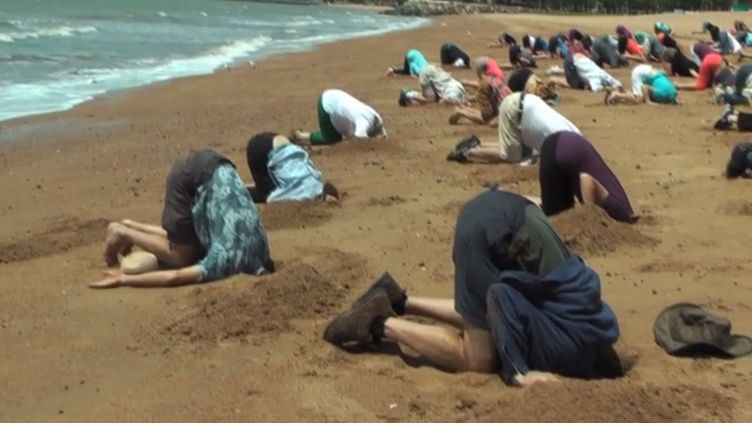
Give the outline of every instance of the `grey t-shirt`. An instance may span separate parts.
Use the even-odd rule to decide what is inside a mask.
[[[548,136],[561,131],[571,131],[579,134],[580,130],[570,121],[548,105],[540,97],[530,94],[526,94],[523,100],[523,110],[520,125],[521,129],[522,143],[529,148],[540,151],[543,142]]]

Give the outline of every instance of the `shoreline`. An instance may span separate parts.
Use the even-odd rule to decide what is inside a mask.
[[[378,32],[374,34],[365,34],[359,33],[327,41],[315,42],[305,47],[295,48],[289,51],[266,53],[262,51],[255,51],[250,55],[243,58],[234,60],[216,68],[211,72],[180,76],[141,84],[128,87],[113,88],[102,93],[96,94],[69,107],[61,106],[60,109],[14,117],[0,121],[0,128],[12,126],[17,121],[37,117],[43,118],[48,116],[66,112],[88,103],[114,95],[120,95],[127,91],[149,87],[193,77],[205,76],[245,67],[253,67],[257,64],[274,57],[307,52],[328,44],[361,38],[374,37],[399,32],[410,31],[431,25],[431,17],[412,17],[416,20],[425,20],[425,23],[416,23],[408,28],[399,28],[385,31],[375,30],[366,32]],[[356,10],[377,13],[391,9],[391,7],[351,4],[322,4],[316,6]],[[0,143],[2,140],[2,131],[0,131]]]

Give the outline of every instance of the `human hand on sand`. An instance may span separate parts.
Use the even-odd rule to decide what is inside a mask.
[[[521,374],[516,375],[514,379],[518,386],[523,387],[527,387],[538,384],[547,383],[558,383],[562,381],[554,374],[545,372],[532,371],[523,375]]]
[[[102,289],[115,288],[121,286],[122,282],[121,274],[118,272],[105,272],[106,277],[98,281],[90,283],[88,286],[93,289]]]

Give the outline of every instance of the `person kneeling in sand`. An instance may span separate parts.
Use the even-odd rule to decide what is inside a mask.
[[[477,87],[478,93],[476,98],[479,109],[464,105],[456,107],[453,114],[449,117],[449,123],[453,125],[458,124],[461,119],[465,118],[476,124],[487,125],[494,127],[498,124],[498,107],[504,96],[508,94],[509,90],[505,87],[505,77],[504,73],[493,59],[486,56],[476,59],[474,66],[479,81],[464,81],[461,83],[465,86]]]
[[[576,52],[564,59],[564,72],[565,78],[557,77],[551,77],[550,81],[563,88],[568,88],[586,90],[597,92],[602,90],[607,87],[611,87],[623,91],[622,83],[616,79],[600,67],[582,52]],[[578,46],[580,50],[583,48]]]
[[[477,138],[471,137],[476,142],[464,140],[448,155],[447,160],[460,162],[513,163],[531,159],[533,151],[540,151],[543,142],[549,135],[562,131],[574,131],[579,133],[579,129],[571,122],[552,108],[538,96],[522,93],[512,93],[505,98],[500,107],[498,132],[499,136],[499,143],[480,143]]]
[[[632,94],[610,91],[606,96],[605,102],[607,105],[619,102],[630,104],[677,104],[678,92],[676,87],[664,73],[655,69],[650,65],[646,64],[642,64],[635,67],[632,72]]]
[[[410,348],[439,368],[455,372],[499,372],[504,383],[523,387],[543,382],[557,382],[560,376],[588,379],[623,376],[623,371],[613,347],[619,336],[618,322],[612,309],[601,300],[599,276],[569,251],[538,207],[520,195],[490,189],[464,204],[457,220],[453,249],[455,299],[424,298],[411,296],[386,272],[346,311],[332,321],[325,330],[324,339],[337,346],[346,346],[352,343],[368,343],[395,342]],[[451,326],[454,330],[404,319],[404,314],[434,319]]]
[[[462,50],[456,45],[452,43],[444,43],[440,49],[441,64],[453,66],[459,68],[469,68],[471,65],[469,55]]]
[[[388,67],[387,76],[398,75],[407,75],[417,77],[424,66],[428,65],[428,62],[421,51],[415,49],[411,49],[406,52],[402,66]]]
[[[362,102],[346,92],[338,89],[329,89],[324,91],[318,100],[317,107],[319,130],[312,133],[296,130],[291,140],[296,143],[309,143],[313,145],[324,145],[333,144],[348,138],[383,138],[387,136],[381,116],[370,106]]]
[[[121,271],[89,285],[90,288],[139,287],[170,287],[219,280],[238,273],[258,275],[274,271],[274,264],[270,257],[267,237],[256,208],[246,187],[231,161],[211,150],[201,150],[190,154],[174,164],[168,177],[161,227],[125,220],[120,223],[111,223],[107,230],[107,240],[104,257],[109,266],[117,265],[121,254],[126,255],[121,264]],[[143,251],[131,253],[133,246]],[[158,264],[170,270],[157,270]]]
[[[634,211],[624,189],[614,173],[591,143],[580,134],[576,132],[563,131],[550,135],[543,141],[540,152],[539,178],[542,210],[549,217],[574,207],[576,198],[581,204],[593,204],[603,209],[614,220],[627,223],[635,223],[639,218],[639,214]]]
[[[267,203],[289,201],[339,200],[339,193],[334,185],[324,180],[321,173],[316,167],[305,150],[299,146],[291,143],[287,138],[279,134],[267,132],[254,135],[248,142],[246,150],[247,163],[255,185],[247,187],[254,203]]]
[[[457,105],[466,103],[466,93],[463,85],[448,73],[436,66],[429,64],[424,67],[421,71],[419,77],[421,92],[413,91],[406,89],[401,89],[398,101],[399,105],[405,107],[412,105],[424,105],[432,103],[449,104]]]

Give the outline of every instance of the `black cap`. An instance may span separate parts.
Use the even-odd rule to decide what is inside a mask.
[[[726,168],[726,177],[730,179],[740,177],[752,177],[752,143],[747,142],[738,143],[738,144],[732,149],[731,156]]]
[[[687,303],[678,303],[667,308],[658,315],[654,325],[655,342],[671,355],[684,356],[713,355],[732,358],[745,356],[752,353],[752,339],[745,336],[731,334],[731,323],[725,318],[712,314],[693,304]]]

